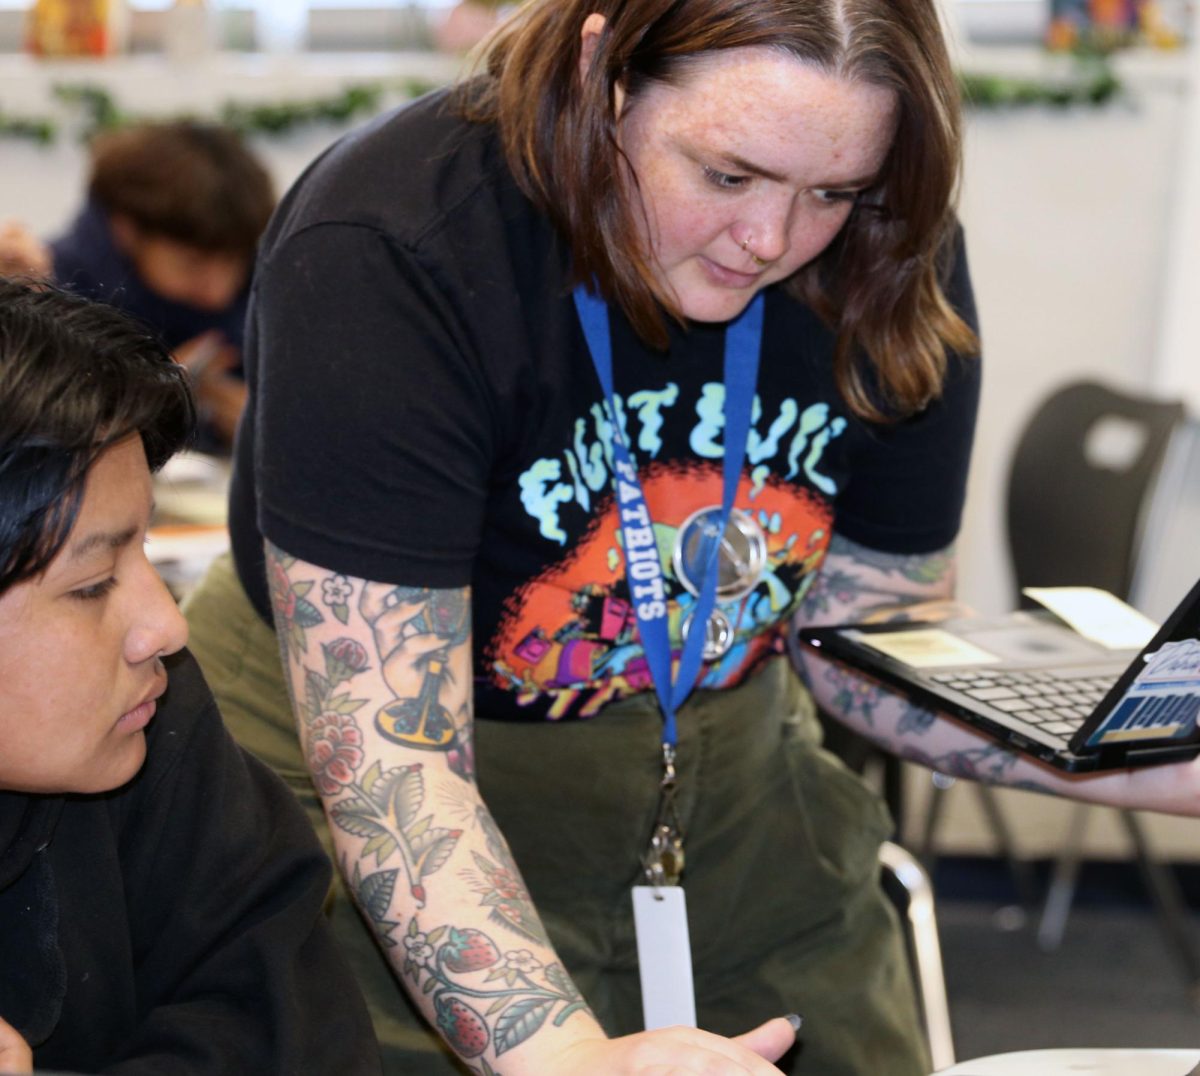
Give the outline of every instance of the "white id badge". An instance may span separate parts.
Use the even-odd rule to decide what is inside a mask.
[[[643,1002],[644,1024],[646,1030],[676,1025],[696,1027],[696,1016],[691,953],[684,889],[679,886],[633,886],[632,894],[640,980]]]

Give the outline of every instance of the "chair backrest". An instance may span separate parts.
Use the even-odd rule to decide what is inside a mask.
[[[1087,585],[1102,588],[1126,600],[1130,596],[1145,509],[1175,428],[1184,420],[1183,403],[1130,394],[1092,381],[1071,383],[1055,391],[1037,409],[1019,439],[1010,468],[1007,496],[1008,541],[1017,590],[1027,586]]]

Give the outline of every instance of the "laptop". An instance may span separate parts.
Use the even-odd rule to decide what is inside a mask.
[[[1001,617],[974,617],[943,621],[847,625],[802,629],[798,638],[805,645],[866,672],[925,707],[944,712],[975,727],[989,737],[1066,771],[1081,772],[1141,766],[1190,759],[1200,753],[1200,585],[1198,581],[1143,650],[1112,650],[1081,635],[1046,611],[1011,613]]]

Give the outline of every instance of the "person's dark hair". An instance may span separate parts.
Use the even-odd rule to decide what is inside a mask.
[[[173,361],[155,336],[115,308],[48,286],[0,279],[0,593],[46,570],[65,542],[78,514],[88,470],[105,448],[134,433],[141,436],[150,468],[155,471],[191,439],[196,414],[184,369]]]
[[[457,100],[470,119],[498,124],[507,158],[521,186],[564,236],[572,253],[572,284],[596,279],[603,295],[619,304],[640,336],[654,347],[667,343],[663,311],[680,316],[656,281],[639,237],[639,210],[626,195],[628,171],[618,146],[615,89],[619,84],[630,102],[651,82],[680,82],[696,58],[720,50],[748,47],[780,48],[825,73],[890,88],[898,99],[898,130],[877,184],[860,196],[848,222],[834,242],[785,285],[837,331],[835,374],[844,398],[856,413],[871,418],[917,410],[940,392],[949,349],[972,354],[978,346],[973,332],[947,302],[941,287],[955,224],[954,207],[962,158],[959,95],[933,0],[531,0],[497,31],[483,53],[483,77],[464,84]],[[595,11],[607,20],[585,77],[579,73],[582,22]],[[875,369],[873,378],[860,368],[857,356],[863,353]]]
[[[236,132],[216,124],[182,121],[140,124],[101,132],[91,144],[90,198],[110,214],[122,214],[146,232],[210,252],[233,254],[250,260],[276,202],[270,175]]]

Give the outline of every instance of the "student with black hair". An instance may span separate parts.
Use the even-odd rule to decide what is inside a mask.
[[[233,744],[186,643],[187,625],[145,553],[152,502],[152,475],[191,435],[195,413],[185,374],[153,336],[114,309],[57,289],[0,281],[0,1072],[27,1072],[39,1068],[78,1072],[355,1074],[379,1072],[378,1052],[363,1001],[322,920],[331,869],[295,800],[276,776]]]

